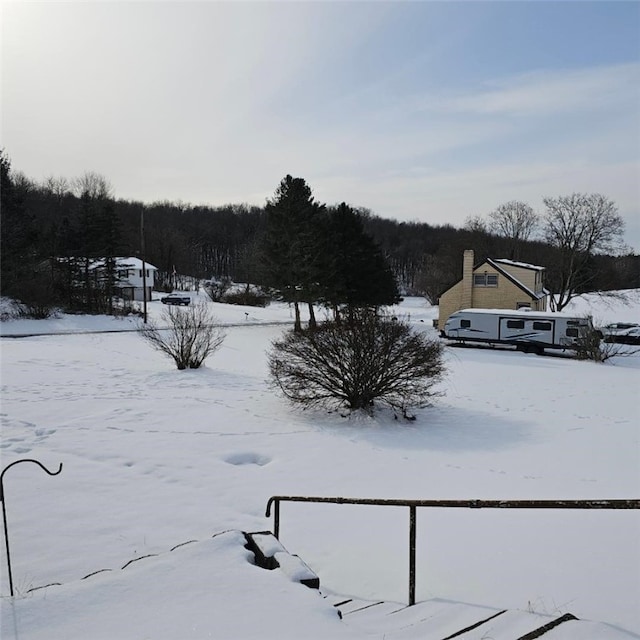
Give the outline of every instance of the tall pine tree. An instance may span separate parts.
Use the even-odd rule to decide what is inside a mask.
[[[336,320],[340,320],[340,308],[345,307],[351,319],[356,308],[373,308],[397,303],[399,299],[398,287],[390,267],[382,252],[369,235],[365,232],[362,217],[358,212],[343,202],[339,206],[328,209],[321,235],[323,247],[321,254],[324,259],[322,283],[322,297],[325,304],[333,309]]]
[[[116,256],[121,255],[122,245],[121,223],[111,197],[111,187],[105,178],[92,172],[86,172],[76,183],[76,187],[79,192],[79,215],[78,219],[79,255],[82,265],[82,280],[84,292],[84,309],[89,312],[112,312],[112,300],[117,281]]]
[[[294,304],[295,313],[295,331],[301,331],[300,303],[307,302],[310,310],[310,326],[316,325],[312,304],[317,301],[319,293],[318,283],[320,278],[321,250],[317,238],[318,221],[325,207],[315,202],[311,190],[304,180],[287,175],[280,183],[273,198],[266,204],[267,222],[261,256],[264,283],[276,290],[280,299]]]
[[[24,195],[16,183],[12,174],[10,161],[4,150],[0,150],[0,248],[1,294],[20,298],[22,286],[26,279],[33,278],[35,267],[39,257],[35,251],[38,234],[33,217],[25,206]]]

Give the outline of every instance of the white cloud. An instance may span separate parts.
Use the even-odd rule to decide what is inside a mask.
[[[51,174],[72,177],[90,169],[103,173],[114,185],[118,196],[151,201],[165,198],[197,203],[249,202],[262,205],[286,172],[305,177],[320,200],[368,206],[381,216],[460,225],[468,214],[485,212],[514,197],[540,206],[542,196],[598,190],[615,200],[626,215],[637,214],[640,147],[640,62],[569,69],[543,69],[464,82],[453,72],[443,79],[452,31],[448,30],[394,60],[388,41],[384,58],[375,46],[394,4],[241,2],[154,3],[10,3],[3,29],[3,141],[15,167],[37,180]],[[376,51],[376,63],[366,56]]]
[[[616,65],[577,69],[544,70],[522,74],[486,83],[485,87],[444,101],[438,107],[466,113],[540,117],[552,114],[563,114],[595,110],[626,105],[640,107],[640,62]]]

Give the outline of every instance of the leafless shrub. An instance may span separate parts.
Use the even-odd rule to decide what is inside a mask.
[[[220,347],[225,337],[225,332],[216,322],[205,303],[198,303],[186,308],[172,306],[162,310],[161,317],[161,324],[169,328],[163,328],[153,321],[141,326],[139,330],[142,337],[155,349],[165,354],[173,359],[178,369],[182,370],[188,368],[195,369],[200,367],[206,358]]]
[[[229,292],[224,295],[222,299],[223,303],[257,307],[266,307],[269,303],[270,299],[268,294],[263,289],[247,284],[242,291]]]
[[[203,288],[206,293],[213,302],[220,302],[231,287],[233,283],[229,277],[224,276],[218,279],[212,279],[204,283]]]
[[[614,357],[628,356],[640,353],[640,347],[620,343],[604,339],[601,331],[590,325],[589,327],[582,327],[576,341],[574,346],[577,359],[586,360],[602,363]]]
[[[56,297],[51,283],[47,278],[40,274],[35,274],[30,277],[25,277],[21,284],[19,296],[20,300],[19,311],[18,315],[23,318],[38,319],[46,319],[52,317],[56,317],[59,313],[59,309],[56,304]]]
[[[357,311],[352,322],[346,324],[326,323],[314,330],[308,329],[299,332],[289,331],[282,340],[273,342],[268,358],[269,369],[273,382],[291,402],[304,406],[346,407],[351,410],[373,411],[374,401],[400,410],[406,418],[408,408],[426,406],[435,393],[432,388],[443,376],[442,344],[414,331],[405,322],[366,311]]]

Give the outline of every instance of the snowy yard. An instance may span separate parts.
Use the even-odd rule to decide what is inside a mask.
[[[2,340],[2,468],[19,458],[36,458],[52,470],[63,462],[63,472],[52,479],[34,465],[17,465],[4,478],[16,599],[10,600],[4,548],[1,556],[2,639],[79,638],[326,638],[383,637],[359,634],[342,624],[315,593],[250,565],[238,535],[228,530],[257,531],[273,527],[263,512],[273,494],[420,499],[615,499],[640,497],[640,354],[602,364],[488,349],[446,349],[448,372],[434,406],[418,411],[416,422],[397,422],[390,413],[346,419],[334,414],[293,409],[267,385],[265,349],[292,318],[283,304],[256,310],[215,304],[217,318],[230,325],[223,347],[199,370],[177,371],[170,361],[148,347],[135,332],[38,336]],[[520,511],[421,509],[418,514],[417,599],[437,598],[546,613],[569,612],[583,619],[602,621],[640,635],[640,514],[636,511]],[[299,555],[320,575],[322,589],[361,598],[407,601],[407,509],[284,503],[281,512],[281,542]],[[2,334],[132,327],[132,321],[72,316],[55,320],[2,322]],[[604,304],[599,300],[578,301],[577,311],[591,310],[599,322],[640,321],[638,292],[630,305]],[[399,309],[418,328],[428,332],[438,311],[418,299],[407,299]],[[129,560],[158,553],[120,572]],[[63,585],[26,593],[31,588],[52,583]],[[83,576],[102,569],[113,569],[82,581]],[[151,315],[159,314],[161,303],[152,302]],[[177,544],[198,541],[169,553]]]

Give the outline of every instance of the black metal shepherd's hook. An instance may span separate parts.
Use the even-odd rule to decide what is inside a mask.
[[[20,463],[27,462],[35,463],[39,466],[48,474],[52,476],[57,475],[61,472],[63,466],[61,462],[58,470],[54,472],[49,471],[42,463],[34,459],[20,459],[8,465],[0,474],[0,500],[2,503],[2,510],[4,530],[6,550],[8,571],[10,590],[10,596],[14,595],[10,556],[7,522],[4,490],[3,481],[4,476],[8,469]]]

